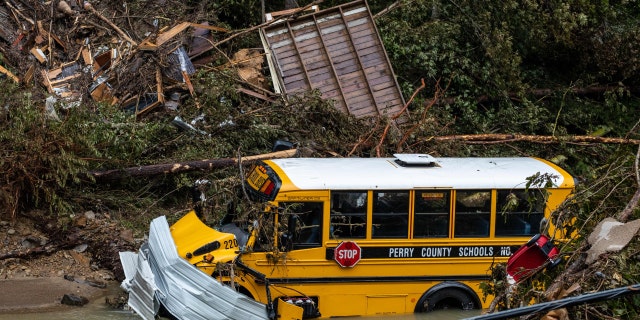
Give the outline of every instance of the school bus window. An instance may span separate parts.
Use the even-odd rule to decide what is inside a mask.
[[[416,238],[441,237],[449,237],[449,223],[450,201],[450,191],[429,191],[415,190],[415,207],[413,237]]]
[[[532,236],[538,232],[539,226],[544,214],[545,198],[541,190],[498,190],[497,195],[497,204],[496,227],[495,232],[496,236]]]
[[[372,228],[372,238],[408,238],[409,196],[409,191],[374,191],[373,196]]]
[[[491,190],[478,190],[470,191],[466,190],[462,191],[456,191],[455,214],[455,226],[454,235],[457,237],[489,237],[491,206]]]
[[[287,216],[295,222],[295,229],[286,231],[290,233],[293,249],[318,247],[321,246],[322,240],[322,202],[283,202],[279,204],[284,208],[283,216]]]
[[[340,238],[365,238],[366,234],[367,214],[367,191],[335,191],[331,193],[331,210],[330,221],[331,219],[330,232],[331,238],[335,239]]]

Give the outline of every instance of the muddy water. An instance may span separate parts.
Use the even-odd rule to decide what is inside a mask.
[[[102,305],[90,305],[68,311],[61,311],[45,313],[27,314],[16,314],[6,315],[0,314],[0,319],[5,320],[100,320],[140,320],[141,318],[127,311],[118,311],[107,308],[102,302]],[[377,319],[406,320],[458,320],[476,316],[481,312],[452,310],[442,310],[424,314],[412,314],[400,316],[359,317],[339,318],[342,320],[373,320]]]
[[[97,301],[85,306],[67,310],[61,311],[42,313],[16,314],[12,314],[8,315],[0,314],[0,320],[104,320],[140,320],[141,318],[128,311],[113,310],[102,301]],[[339,318],[342,320],[362,320],[366,319],[371,320],[379,319],[404,320],[458,320],[479,315],[481,311],[440,310],[435,312],[422,314],[411,314],[399,316],[360,317]]]
[[[98,299],[82,307],[68,307],[61,310],[53,311],[49,312],[0,314],[0,320],[104,320],[138,320],[142,319],[130,311],[116,310],[107,305],[104,299]],[[480,310],[463,311],[459,310],[441,310],[432,313],[416,314],[411,314],[395,316],[359,317],[349,317],[339,318],[342,320],[361,320],[365,319],[370,320],[378,319],[405,320],[458,320],[476,316],[482,313]],[[108,289],[109,293],[116,293],[121,289],[115,285]]]

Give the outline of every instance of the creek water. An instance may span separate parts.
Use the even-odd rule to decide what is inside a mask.
[[[129,311],[115,310],[107,306],[103,302],[99,302],[72,309],[60,311],[39,313],[11,314],[0,314],[0,319],[5,320],[104,320],[138,320],[143,319]],[[459,320],[479,315],[480,311],[442,310],[429,313],[400,315],[394,316],[358,317],[349,317],[339,318],[342,320],[388,319],[395,320]]]
[[[117,310],[106,304],[105,298],[99,298],[81,307],[66,307],[62,309],[53,311],[45,311],[34,313],[14,313],[6,314],[0,313],[0,320],[138,320],[142,319],[131,311],[121,310]],[[452,309],[450,310],[440,310],[429,313],[398,315],[373,316],[363,317],[341,317],[340,320],[371,319],[411,320],[458,320],[476,316],[481,314],[481,310],[473,310],[465,311]],[[118,285],[111,285],[107,290],[106,295],[114,294],[121,290]]]

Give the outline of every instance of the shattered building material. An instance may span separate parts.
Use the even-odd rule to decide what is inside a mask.
[[[168,66],[163,69],[164,75],[173,80],[178,82],[182,82],[187,81],[185,74],[187,77],[193,75],[196,71],[188,56],[184,46],[180,46],[170,53],[167,57],[167,61]]]
[[[264,59],[264,54],[257,50],[244,48],[246,49],[241,49],[234,54],[233,59],[230,63],[231,65],[236,66],[239,77],[248,83],[261,88],[267,88],[267,83],[266,79],[262,73],[262,66]]]
[[[266,22],[274,20],[276,18],[281,17],[285,15],[289,15],[300,11],[300,9],[298,8],[292,8],[294,9],[289,9],[267,13],[265,14],[265,18]],[[317,5],[313,5],[303,10],[303,13],[309,13],[309,11],[316,12],[320,11],[319,10],[319,6]]]
[[[622,250],[637,234],[640,229],[640,219],[635,220],[625,223],[620,222],[613,218],[607,217],[598,224],[593,232],[589,236],[588,241],[591,246],[587,251],[587,257],[585,262],[588,264],[594,263],[599,256],[607,252],[616,252]]]
[[[162,104],[163,103],[159,101],[157,93],[147,93],[141,96],[136,96],[126,100],[122,104],[122,109],[129,112],[133,112],[137,115],[147,112],[152,109]]]
[[[290,95],[319,90],[325,100],[333,100],[336,108],[355,117],[391,117],[403,112],[395,121],[399,124],[407,122],[409,114],[403,110],[405,102],[369,9],[367,2],[360,0],[290,19],[282,19],[260,29],[260,33],[276,92]]]
[[[48,60],[45,54],[44,53],[47,49],[46,45],[45,47],[41,48],[35,47],[31,48],[30,52],[41,64],[45,64]]]
[[[71,81],[81,76],[81,68],[77,62],[70,62],[72,63],[65,64],[58,68],[51,70],[42,70],[43,82],[49,93],[55,94],[60,97],[66,98],[79,95],[78,91],[73,90]]]

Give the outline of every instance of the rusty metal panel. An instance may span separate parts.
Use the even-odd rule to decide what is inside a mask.
[[[261,36],[267,55],[276,91],[287,95],[319,90],[323,98],[333,100],[335,108],[357,117],[379,116],[390,117],[401,112],[405,103],[366,1],[362,0],[353,2],[286,20],[278,21],[261,29]],[[406,112],[395,122],[402,123],[409,119]]]

